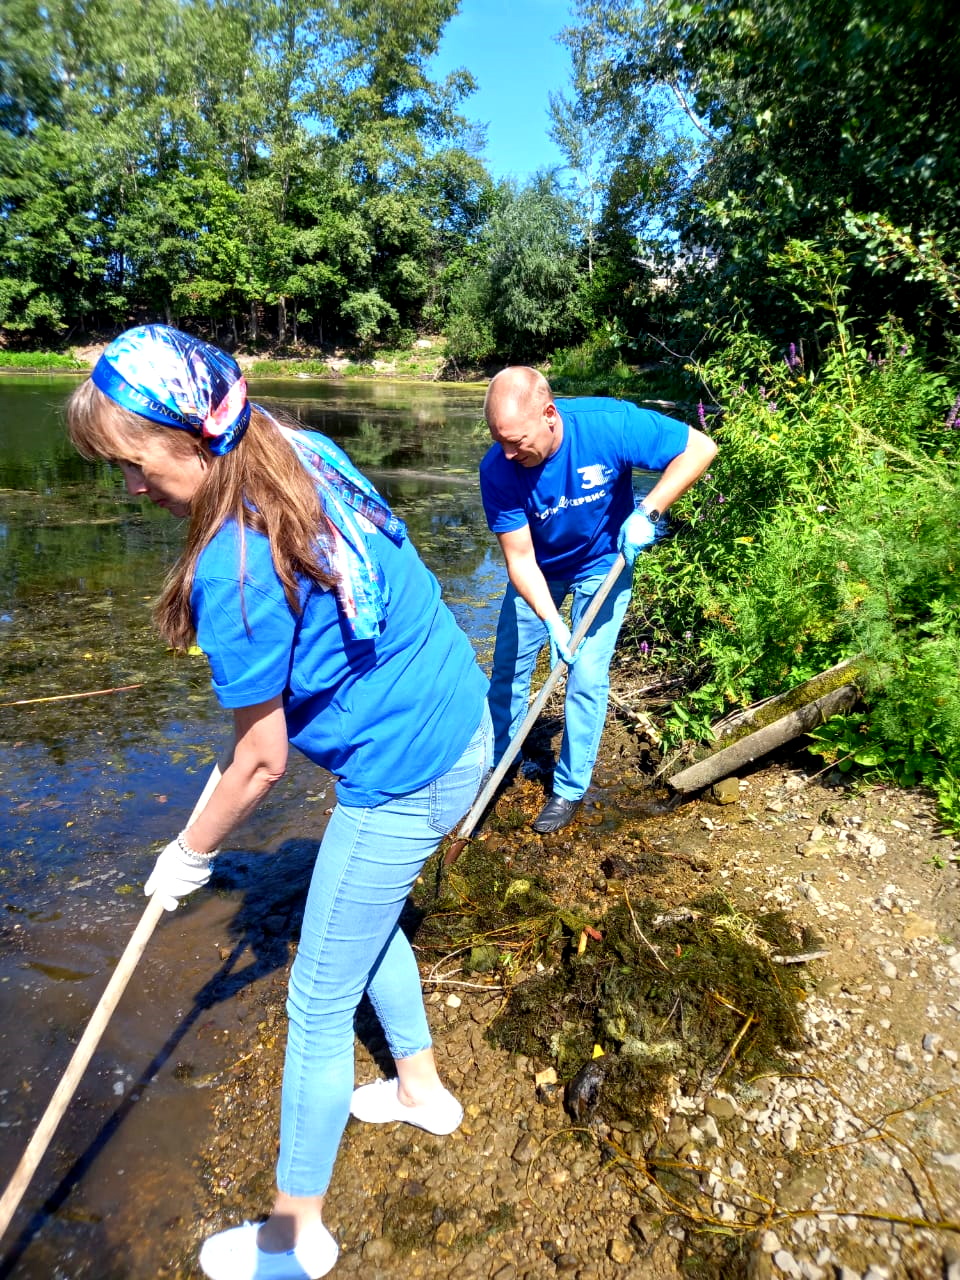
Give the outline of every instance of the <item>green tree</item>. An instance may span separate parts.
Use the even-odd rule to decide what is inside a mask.
[[[579,338],[582,328],[579,293],[581,286],[581,251],[572,204],[557,190],[553,175],[540,175],[522,189],[508,183],[499,188],[497,204],[481,232],[477,248],[477,278],[466,276],[455,290],[447,332],[455,359],[476,360],[495,351],[500,358],[516,360],[541,358],[557,345]],[[476,326],[477,338],[472,344],[469,338],[470,326]],[[488,348],[487,333],[493,344]]]

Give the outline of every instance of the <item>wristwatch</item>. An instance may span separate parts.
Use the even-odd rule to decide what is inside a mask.
[[[647,517],[651,524],[656,525],[660,519],[662,514],[657,508],[649,509],[641,504],[640,508]]]

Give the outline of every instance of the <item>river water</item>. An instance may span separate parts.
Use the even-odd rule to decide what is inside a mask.
[[[76,380],[24,376],[0,381],[0,1119],[0,1187],[6,1185],[143,910],[142,883],[159,848],[181,828],[230,730],[209,689],[205,659],[168,654],[150,626],[150,602],[179,546],[183,528],[165,512],[126,497],[116,469],[78,459],[65,438],[59,409]],[[160,923],[0,1248],[0,1277],[140,1280],[159,1271],[151,1243],[159,1229],[193,1212],[194,1169],[210,1097],[202,1084],[225,1060],[237,993],[270,979],[286,962],[291,939],[270,928],[279,910],[302,891],[333,794],[328,776],[305,761],[294,761],[288,776],[224,852],[212,888]],[[253,395],[269,407],[281,405],[343,446],[401,516],[485,666],[489,663],[498,601],[505,581],[500,555],[485,526],[475,474],[486,445],[479,389],[406,384],[272,380],[253,386]]]

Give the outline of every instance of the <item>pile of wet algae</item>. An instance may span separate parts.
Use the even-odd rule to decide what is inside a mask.
[[[418,951],[442,1075],[465,1103],[465,1123],[446,1140],[400,1126],[370,1127],[350,1121],[324,1212],[342,1245],[338,1273],[388,1276],[547,1277],[567,1273],[589,1279],[624,1274],[671,1276],[694,1256],[670,1221],[700,1221],[698,1174],[664,1138],[677,1094],[719,1106],[733,1083],[781,1069],[800,1037],[797,1003],[805,997],[803,965],[781,965],[776,960],[811,950],[817,942],[780,913],[755,914],[710,887],[709,860],[651,849],[636,818],[594,806],[566,831],[542,838],[528,828],[544,794],[540,784],[521,778],[509,787],[455,867],[443,867],[443,848],[425,869],[403,921]],[[216,1089],[213,1140],[200,1161],[196,1243],[212,1229],[267,1212],[272,1196],[284,1030],[284,975],[280,971],[244,1010],[232,1045],[236,1058]],[[740,1235],[714,1233],[706,1220],[704,1242],[695,1252],[697,1275],[743,1274]],[[371,1079],[390,1061],[368,1009],[358,1019],[357,1080]],[[165,1273],[194,1277],[193,1253],[182,1255]]]

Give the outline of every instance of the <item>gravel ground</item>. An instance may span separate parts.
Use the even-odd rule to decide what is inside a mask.
[[[960,1073],[960,961],[958,845],[938,831],[928,796],[890,788],[855,789],[842,779],[818,774],[807,756],[786,757],[668,813],[645,817],[635,764],[643,746],[623,722],[610,722],[592,796],[574,827],[542,840],[523,830],[516,838],[526,858],[535,858],[557,894],[600,914],[619,889],[598,870],[606,855],[629,860],[640,846],[661,854],[663,870],[636,888],[672,909],[710,888],[720,889],[744,910],[781,909],[824,939],[817,959],[783,969],[784,981],[802,982],[803,1044],[775,1075],[740,1078],[734,1053],[719,1086],[668,1091],[654,1121],[573,1125],[562,1104],[562,1089],[536,1080],[551,1063],[508,1054],[490,1044],[485,1031],[504,1003],[503,990],[431,957],[423,966],[441,1073],[467,1109],[459,1132],[442,1140],[401,1125],[348,1127],[324,1214],[342,1247],[335,1275],[436,1280],[539,1280],[566,1274],[584,1280],[694,1276],[863,1280],[945,1276],[960,1280]],[[237,1022],[230,1030],[232,1065],[215,1083],[214,1136],[197,1165],[198,1212],[192,1240],[175,1235],[182,1255],[158,1273],[193,1278],[197,1244],[211,1230],[265,1212],[271,1196],[284,1030],[284,974],[237,1003]],[[540,784],[520,779],[507,798],[533,816],[543,799]],[[357,1080],[376,1077],[375,1059],[358,1041]]]

